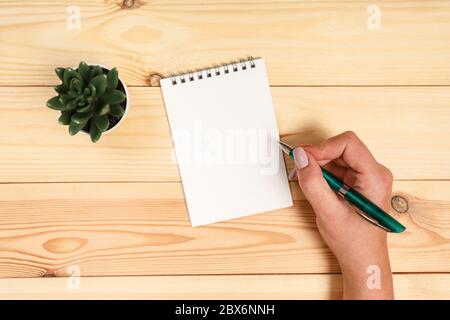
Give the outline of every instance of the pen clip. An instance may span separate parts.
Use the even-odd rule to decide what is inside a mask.
[[[377,221],[361,210],[355,206],[349,203],[356,212],[362,217],[366,220],[374,225],[383,229],[388,232],[390,232],[392,231],[382,225]]]

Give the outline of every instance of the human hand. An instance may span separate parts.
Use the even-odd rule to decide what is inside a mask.
[[[323,178],[320,166],[323,166],[346,184],[360,192],[381,208],[387,211],[391,198],[393,175],[387,168],[377,162],[362,141],[352,132],[345,132],[316,145],[305,145],[294,150],[294,155],[296,166],[296,173],[301,189],[310,203],[316,215],[316,222],[321,235],[339,262],[342,272],[344,284],[344,298],[355,299],[388,299],[393,298],[392,275],[390,267],[387,245],[387,236],[385,231],[369,223],[356,213],[354,209],[344,200],[334,193]],[[367,285],[368,270],[380,270],[380,288],[375,290]]]

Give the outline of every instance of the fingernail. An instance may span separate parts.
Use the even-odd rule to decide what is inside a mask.
[[[295,180],[297,177],[297,171],[294,167],[294,170],[293,168],[289,174],[288,179],[290,181],[291,181]]]
[[[307,155],[305,151],[302,147],[298,147],[294,149],[294,158],[296,166],[299,169],[301,169],[307,166],[308,164],[308,159]]]

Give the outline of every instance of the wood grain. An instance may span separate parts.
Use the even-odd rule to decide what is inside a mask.
[[[82,60],[118,67],[121,74],[129,85],[146,85],[154,72],[166,75],[183,70],[206,66],[252,55],[264,57],[268,64],[270,83],[276,85],[450,85],[450,5],[449,1],[377,1],[381,11],[381,30],[367,29],[368,7],[374,1],[243,1],[232,0],[184,1],[156,1],[140,0],[134,9],[122,9],[118,0],[82,0],[75,3],[81,8],[81,29],[72,31],[67,28],[67,7],[74,4],[71,0],[23,1],[19,2],[1,0],[0,5],[1,50],[0,63],[0,85],[48,85],[57,83],[52,70],[57,66],[72,66]]]
[[[211,299],[216,300],[239,299],[339,299],[342,295],[342,280],[340,275],[252,275],[244,276],[170,276],[100,277],[72,278],[18,279],[0,279],[0,299],[182,299]],[[450,299],[450,274],[394,274],[395,295],[397,299]]]
[[[94,146],[86,135],[69,136],[66,127],[57,124],[58,113],[45,107],[46,100],[53,95],[52,88],[20,87],[2,87],[0,91],[0,107],[4,134],[0,135],[0,182],[86,182],[109,181],[181,181],[173,154],[172,141],[161,94],[159,88],[131,88],[132,109],[123,125],[110,135],[104,137]],[[333,88],[311,87],[303,88],[271,88],[280,131],[284,139],[292,144],[317,142],[346,130],[354,130],[366,143],[379,161],[389,167],[394,173],[396,179],[450,179],[450,109],[448,105],[450,98],[450,87],[421,87],[395,88],[375,87]],[[289,167],[293,164],[288,160]]]
[[[250,274],[331,273],[340,272],[337,263],[322,241],[316,229],[314,214],[295,183],[291,184],[294,201],[294,207],[192,229],[189,223],[180,183],[66,183],[62,184],[0,184],[0,277],[68,276],[73,265],[79,268],[82,276],[219,274]],[[450,272],[450,181],[400,181],[395,183],[395,192],[409,201],[408,213],[394,215],[409,228],[405,233],[389,235],[390,254],[394,272]]]
[[[395,191],[407,205],[407,213],[391,212],[408,228],[405,234],[388,236],[393,271],[407,273],[394,275],[396,294],[399,299],[450,299],[450,108],[450,1],[377,1],[381,11],[381,30],[370,30],[366,27],[368,6],[374,1],[174,0],[139,0],[132,9],[122,8],[120,0],[76,0],[81,10],[81,30],[70,30],[66,26],[71,0],[0,1],[0,108],[3,132],[0,136],[0,278],[47,277],[36,279],[0,279],[0,299],[21,298],[69,298],[256,299],[337,299],[342,291],[340,274],[338,265],[316,231],[314,214],[296,184],[291,184],[295,207],[193,229],[189,224],[166,116],[159,88],[131,88],[132,110],[123,126],[95,146],[84,136],[69,137],[64,127],[56,125],[57,114],[45,107],[45,101],[54,94],[50,87],[58,81],[52,70],[57,66],[73,66],[81,60],[118,67],[121,75],[129,86],[156,86],[160,76],[250,56],[265,57],[281,135],[289,143],[314,143],[345,130],[353,130],[366,142],[378,160],[393,170],[396,180]],[[68,290],[66,281],[74,268],[81,268],[81,290]]]

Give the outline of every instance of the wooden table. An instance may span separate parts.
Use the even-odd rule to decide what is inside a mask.
[[[295,206],[290,208],[198,228],[190,227],[176,163],[173,159],[170,133],[158,81],[160,76],[251,55],[265,57],[280,131],[285,141],[313,143],[348,129],[355,131],[368,145],[378,160],[391,168],[395,176],[395,209],[391,213],[409,228],[404,234],[388,236],[397,298],[450,298],[450,1],[377,1],[381,20],[380,30],[366,23],[373,14],[372,1],[179,0],[127,1],[101,0],[57,1],[1,1],[0,5],[0,117],[3,128],[0,140],[0,275],[0,298],[339,298],[342,290],[338,264],[317,233],[313,212],[296,184],[291,185]],[[65,128],[57,124],[57,114],[44,106],[58,80],[53,72],[54,67],[75,65],[81,60],[116,66],[130,88],[132,107],[128,118],[120,128],[94,145],[83,134],[71,138]],[[76,4],[81,10],[81,29],[67,29],[67,8]]]

